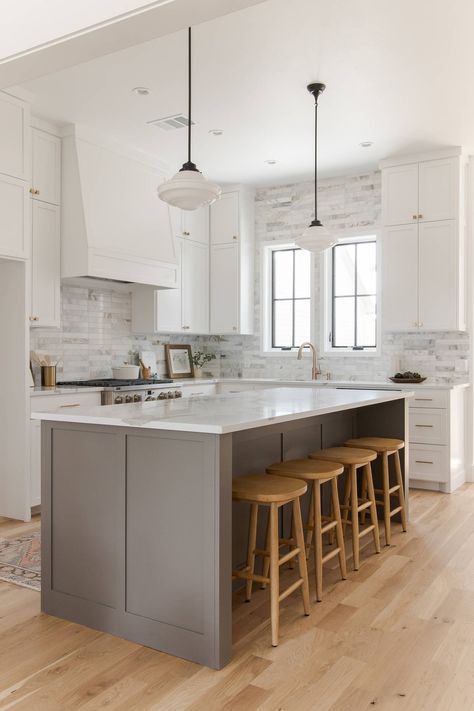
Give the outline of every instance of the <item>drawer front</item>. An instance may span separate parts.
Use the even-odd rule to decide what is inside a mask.
[[[435,390],[428,390],[416,391],[416,388],[414,397],[409,400],[409,405],[410,409],[415,408],[448,408],[449,400],[449,391]]]
[[[409,455],[409,472],[410,480],[434,481],[442,483],[449,482],[449,471],[448,448],[443,446],[426,446],[410,444]]]
[[[31,412],[50,412],[58,410],[62,410],[73,409],[82,406],[89,407],[101,405],[101,392],[95,392],[93,393],[77,393],[69,395],[65,394],[56,395],[38,396],[31,398]]]
[[[216,394],[216,384],[204,384],[202,385],[194,385],[190,386],[184,385],[182,387],[182,394],[183,398],[191,397],[208,396]]]
[[[410,443],[434,444],[447,445],[448,419],[448,410],[424,409],[411,408],[409,415],[409,419]]]

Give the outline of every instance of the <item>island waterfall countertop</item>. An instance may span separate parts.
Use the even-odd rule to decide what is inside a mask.
[[[318,388],[310,387],[284,387],[180,400],[119,405],[74,408],[74,412],[61,410],[50,412],[33,412],[31,418],[51,421],[163,430],[217,434],[225,434],[258,427],[337,412],[411,397],[414,393],[407,391],[388,391]]]

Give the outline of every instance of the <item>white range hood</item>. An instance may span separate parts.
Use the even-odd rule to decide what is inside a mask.
[[[177,286],[177,262],[168,206],[157,198],[157,187],[164,179],[164,173],[125,147],[103,143],[74,127],[63,137],[62,156],[62,199],[61,220],[62,240],[61,279],[75,282],[96,279],[149,285],[158,288],[172,288]]]

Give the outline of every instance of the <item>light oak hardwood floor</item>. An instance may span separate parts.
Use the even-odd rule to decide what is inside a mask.
[[[40,614],[38,593],[0,582],[0,708],[18,711],[90,711],[101,708],[116,711],[254,711],[362,711],[376,708],[385,711],[473,711],[474,707],[474,485],[467,485],[451,495],[411,491],[409,531],[404,535],[395,524],[392,545],[376,556],[367,544],[359,573],[349,572],[348,581],[339,581],[336,566],[325,574],[323,602],[312,604],[311,617],[302,617],[300,595],[291,596],[282,605],[279,648],[271,648],[268,591],[256,590],[251,604],[243,604],[241,595],[236,595],[234,614],[234,659],[225,669],[217,672],[84,627]],[[14,536],[38,526],[38,520],[26,525],[0,520],[0,536]],[[314,601],[314,580],[310,591]]]

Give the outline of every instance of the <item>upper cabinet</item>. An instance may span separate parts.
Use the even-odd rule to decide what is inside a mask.
[[[33,198],[45,202],[56,205],[60,205],[61,175],[61,139],[58,137],[39,129],[32,128],[32,185],[30,189]]]
[[[29,217],[29,184],[25,181],[6,175],[0,174],[0,257],[22,259],[26,259],[29,255],[30,222]]]
[[[424,221],[432,221],[454,219],[458,217],[460,190],[460,164],[459,157],[449,157],[388,167],[383,169],[382,176],[382,193],[383,197],[382,218],[384,225],[398,225]]]
[[[60,327],[60,218],[58,206],[34,200],[32,208],[32,258],[31,269],[32,275],[31,308],[30,322],[33,327]]]
[[[465,164],[460,151],[453,148],[452,153],[425,155],[417,161],[399,159],[382,161],[382,208],[383,230],[382,255],[383,268],[382,290],[383,328],[388,331],[421,330],[465,330],[465,268],[464,253],[465,229],[463,209],[463,172]]]
[[[223,192],[219,200],[212,204],[210,210],[210,331],[214,334],[252,334],[254,326],[254,191],[244,186]]]
[[[178,208],[170,208],[173,233],[175,237],[184,238],[196,242],[207,245],[209,244],[209,207],[206,206],[193,211],[181,210]]]
[[[30,113],[28,105],[22,101],[0,90],[0,173],[24,180],[30,180]]]
[[[239,240],[240,224],[240,209],[241,191],[235,190],[236,191],[224,192],[220,198],[210,207],[210,232],[211,244],[225,244],[232,243]]]

